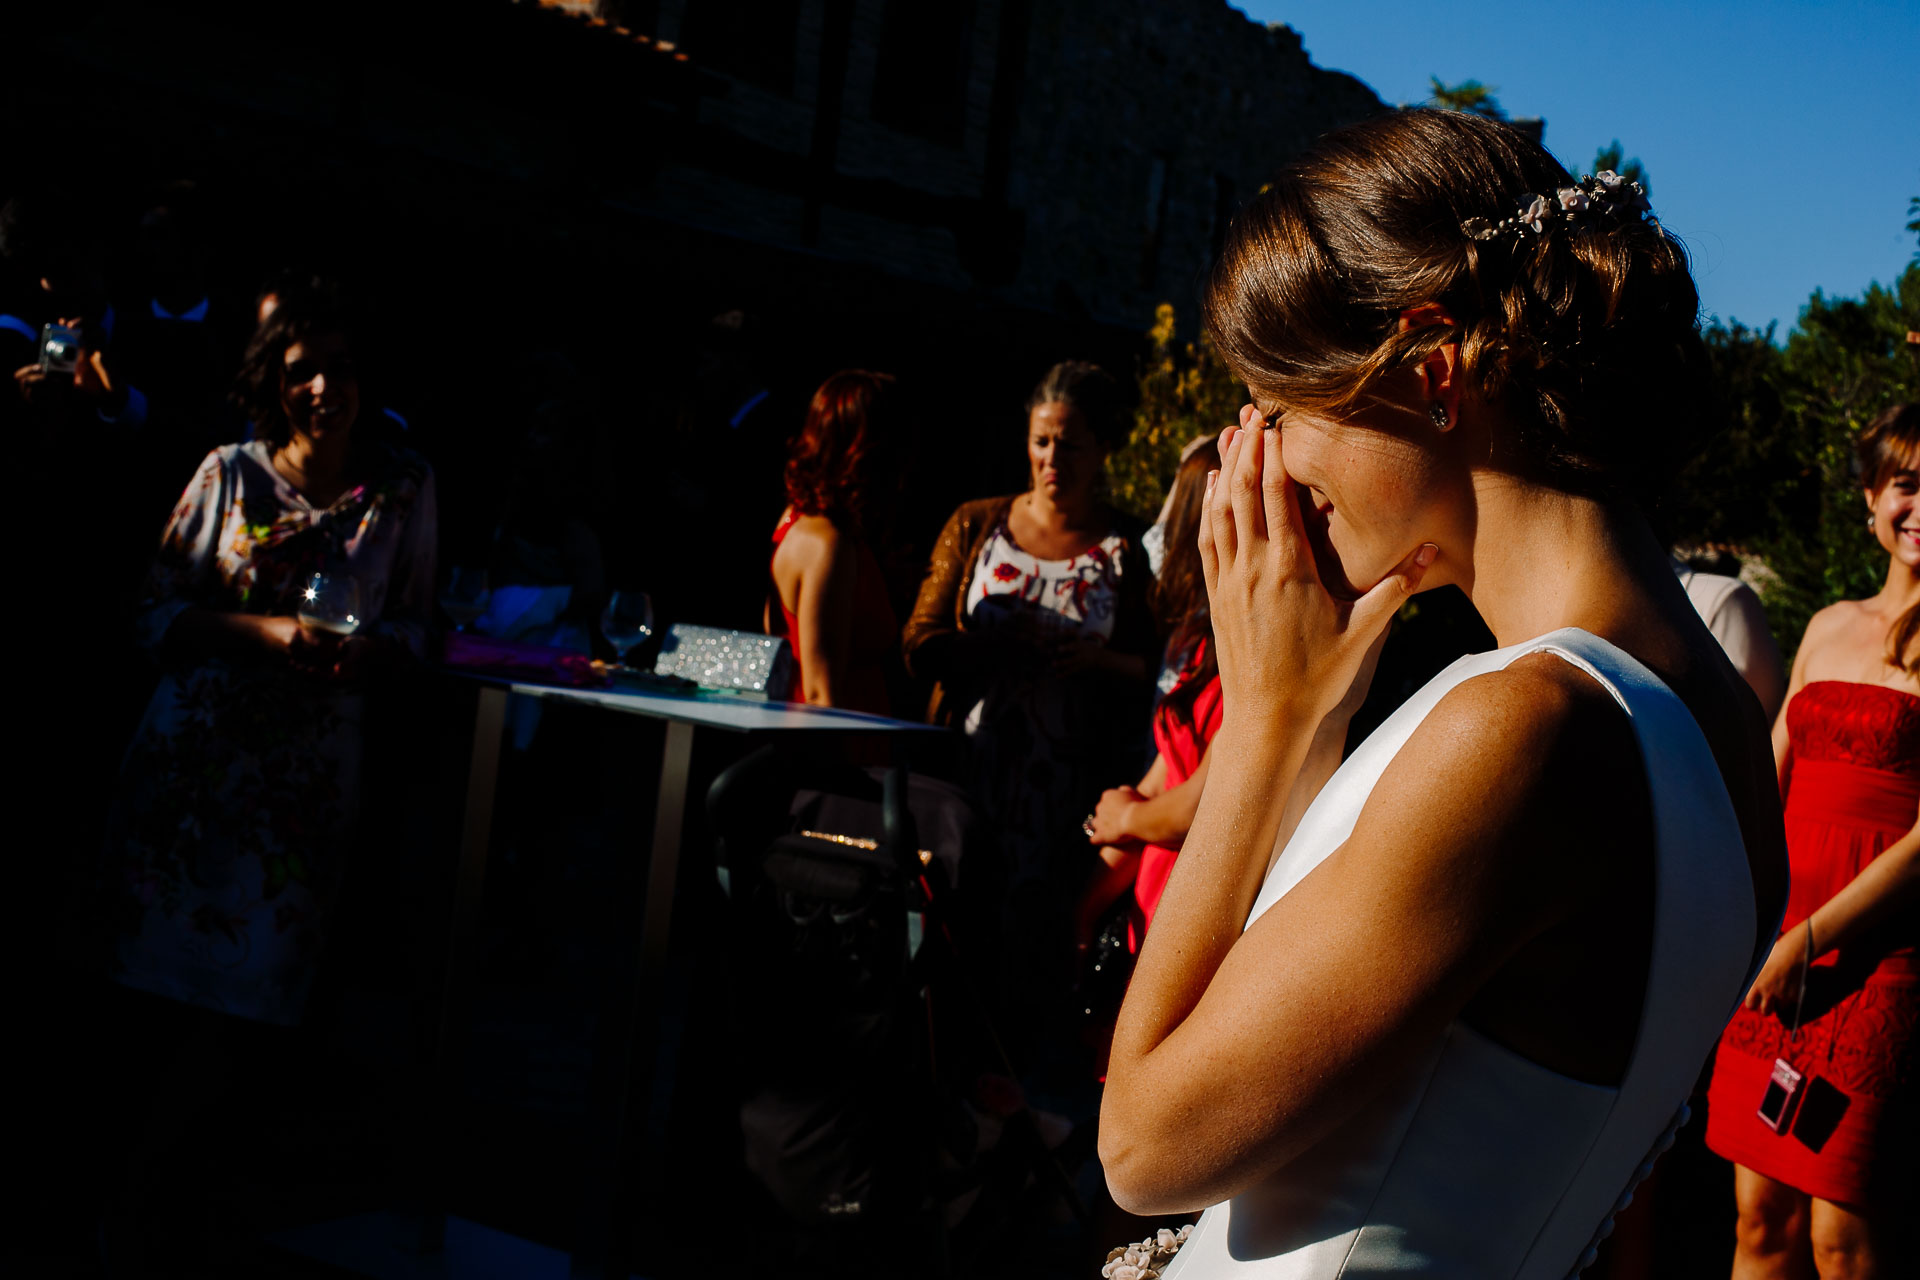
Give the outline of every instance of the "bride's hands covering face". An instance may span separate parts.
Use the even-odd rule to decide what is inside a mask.
[[[1303,725],[1313,728],[1337,708],[1347,709],[1363,667],[1370,670],[1392,615],[1416,588],[1438,550],[1432,543],[1422,544],[1356,600],[1340,599],[1324,585],[1305,531],[1298,489],[1284,467],[1281,430],[1264,428],[1259,410],[1250,404],[1242,410],[1240,427],[1228,429],[1221,440],[1222,470],[1211,476],[1199,538],[1222,682],[1224,722],[1237,732],[1286,732]]]

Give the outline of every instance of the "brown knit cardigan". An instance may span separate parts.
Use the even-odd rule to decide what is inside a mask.
[[[990,673],[971,669],[956,638],[969,629],[966,606],[974,569],[989,533],[1007,514],[1017,494],[964,502],[948,520],[931,554],[929,567],[902,637],[905,665],[913,675],[935,681],[926,717],[930,723],[950,724],[977,700]],[[1135,517],[1115,510],[1112,528],[1124,538],[1121,562],[1120,597],[1108,647],[1116,652],[1141,655],[1151,670],[1160,643],[1147,594],[1153,575],[1140,539],[1148,526]]]

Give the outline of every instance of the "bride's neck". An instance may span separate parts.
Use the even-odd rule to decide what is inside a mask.
[[[1634,580],[1650,569],[1665,570],[1666,556],[1640,512],[1627,504],[1611,504],[1502,477],[1479,486],[1472,561],[1463,587],[1502,648],[1571,625],[1599,632],[1624,609],[1636,608]]]

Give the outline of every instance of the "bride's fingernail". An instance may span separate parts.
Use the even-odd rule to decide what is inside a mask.
[[[1218,470],[1209,470],[1207,474],[1206,483],[1206,489],[1209,496],[1212,492],[1220,473]]]
[[[1436,545],[1431,543],[1425,543],[1415,554],[1415,564],[1423,568],[1431,564],[1438,554],[1438,549]]]

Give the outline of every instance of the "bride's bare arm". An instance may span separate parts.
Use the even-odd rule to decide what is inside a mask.
[[[1135,1212],[1179,1211],[1222,1200],[1277,1166],[1367,1099],[1391,1068],[1453,1016],[1513,948],[1550,920],[1565,895],[1514,868],[1570,868],[1580,859],[1538,858],[1538,814],[1565,815],[1575,797],[1552,794],[1570,732],[1597,709],[1618,719],[1618,709],[1556,659],[1524,660],[1504,672],[1465,683],[1437,707],[1380,781],[1349,842],[1242,936],[1241,932],[1283,823],[1298,817],[1288,798],[1309,760],[1315,735],[1349,689],[1388,620],[1433,558],[1425,547],[1355,603],[1335,600],[1318,579],[1276,433],[1239,431],[1225,445],[1222,476],[1210,493],[1201,538],[1221,669],[1224,712],[1207,789],[1134,974],[1115,1036],[1101,1119],[1101,1157],[1117,1201]]]
[[[1596,887],[1604,862],[1605,814],[1591,802],[1607,785],[1592,773],[1591,743],[1621,731],[1618,709],[1552,657],[1467,682],[1442,701],[1384,773],[1348,841],[1241,935],[1239,927],[1263,873],[1273,794],[1262,786],[1259,755],[1221,749],[1199,817],[1160,903],[1116,1029],[1100,1123],[1101,1155],[1116,1201],[1136,1214],[1183,1211],[1226,1200],[1283,1164],[1354,1112],[1454,1017],[1507,958]],[[1563,833],[1572,815],[1585,834],[1570,839]]]

